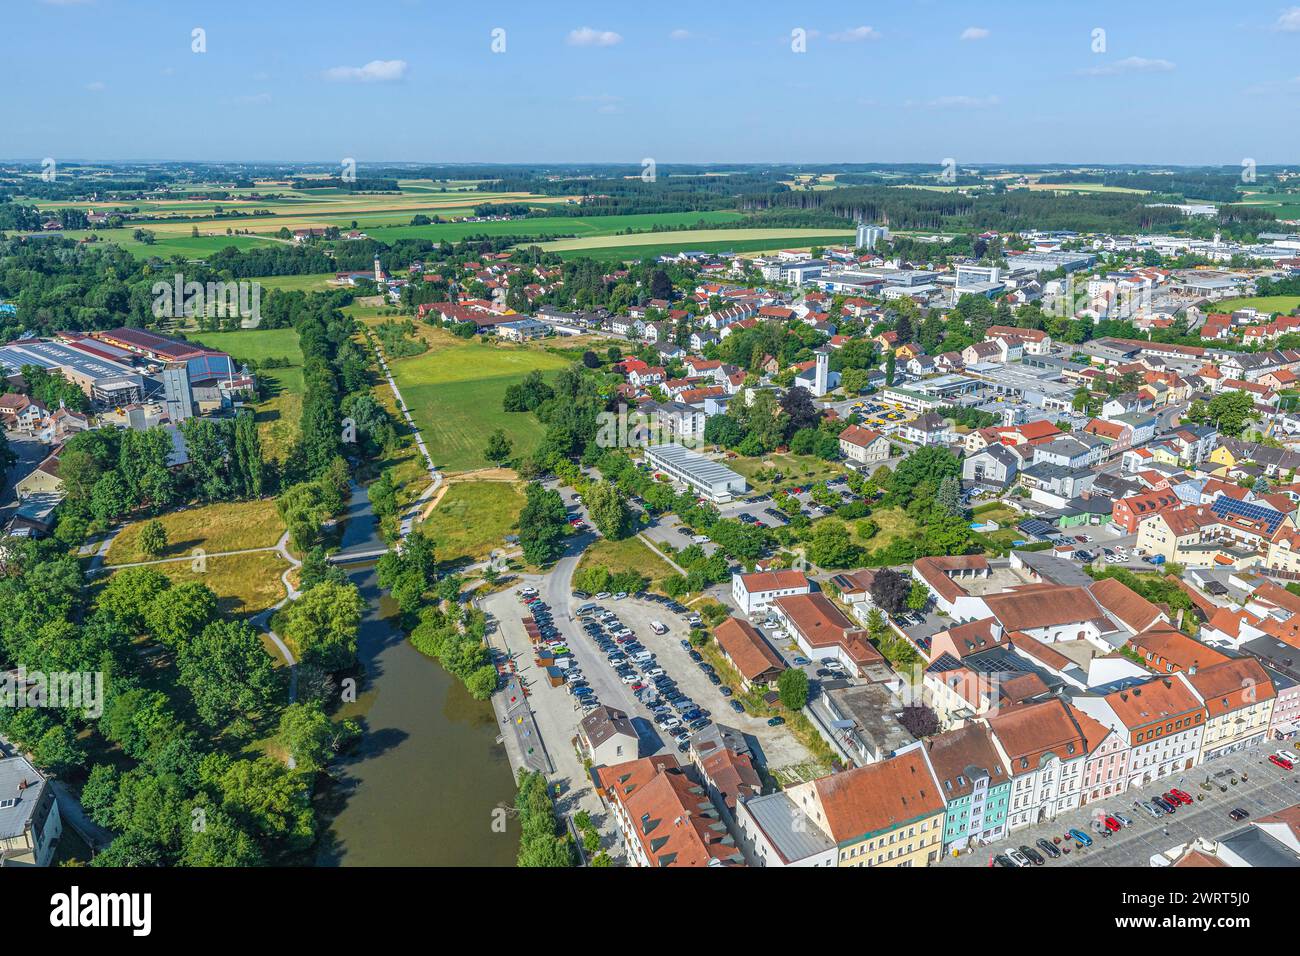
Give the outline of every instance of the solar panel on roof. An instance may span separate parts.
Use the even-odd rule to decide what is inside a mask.
[[[1269,534],[1274,533],[1285,518],[1284,514],[1270,507],[1242,501],[1222,495],[1211,504],[1211,509],[1216,516],[1223,518],[1233,516],[1263,523],[1266,527]]]

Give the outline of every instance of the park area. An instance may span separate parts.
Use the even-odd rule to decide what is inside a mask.
[[[208,555],[224,552],[275,547],[286,529],[276,510],[274,500],[260,499],[252,501],[221,503],[179,509],[160,516],[156,519],[166,531],[167,544],[160,554],[150,556],[140,549],[140,533],[147,521],[138,521],[126,526],[113,541],[106,556],[105,564],[111,566],[162,559],[192,556],[195,549],[201,549]]]

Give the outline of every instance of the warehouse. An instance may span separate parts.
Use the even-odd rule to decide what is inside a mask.
[[[715,504],[729,502],[736,494],[743,494],[749,487],[742,476],[721,464],[677,444],[662,444],[647,447],[645,451],[646,459],[652,468],[664,472],[674,480],[685,484]]]
[[[23,365],[33,365],[51,371],[56,371],[78,386],[91,398],[102,405],[114,407],[141,401],[144,395],[144,379],[135,369],[79,348],[73,344],[35,339],[22,339],[0,347],[0,364],[6,376],[19,374]]]

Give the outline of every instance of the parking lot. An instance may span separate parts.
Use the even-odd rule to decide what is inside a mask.
[[[1062,837],[1060,848],[1070,847],[1070,854],[1045,861],[1047,867],[1083,866],[1147,867],[1152,856],[1201,837],[1215,840],[1245,827],[1253,820],[1300,802],[1300,778],[1295,771],[1286,771],[1267,762],[1267,754],[1283,748],[1300,755],[1286,744],[1274,741],[1240,753],[1229,755],[1137,790],[1131,790],[1060,815],[1056,820],[1018,831],[1004,839],[944,861],[944,866],[988,866],[993,856],[1024,845],[1036,848],[1036,840]],[[1176,786],[1192,796],[1195,802],[1157,820],[1133,805],[1135,800],[1151,800]],[[1104,838],[1091,828],[1097,815],[1121,813],[1133,824]],[[1089,835],[1093,841],[1091,848],[1079,849],[1064,836],[1073,827]],[[1237,807],[1250,815],[1238,823],[1228,814]],[[1212,782],[1208,791],[1200,785],[1209,778]],[[1238,784],[1229,783],[1235,775]]]

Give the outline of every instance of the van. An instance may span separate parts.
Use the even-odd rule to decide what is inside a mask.
[[[651,630],[657,635],[662,635],[668,632],[668,628],[661,622],[656,620],[651,622]]]
[[[632,660],[638,663],[643,663],[654,659],[654,653],[647,651],[641,651],[633,656]]]

